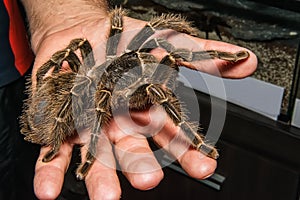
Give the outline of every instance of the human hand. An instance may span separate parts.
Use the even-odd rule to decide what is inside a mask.
[[[154,157],[146,139],[147,130],[141,130],[133,127],[132,121],[124,115],[116,115],[99,139],[99,146],[97,154],[97,160],[92,166],[85,180],[89,194],[91,199],[119,199],[121,191],[116,173],[115,155],[119,163],[123,172],[133,186],[138,189],[145,190],[155,187],[163,177],[162,170]],[[145,125],[151,123],[152,131],[161,126],[161,121],[165,122],[164,126],[153,136],[154,141],[160,146],[165,149],[178,160],[181,165],[190,176],[201,179],[211,175],[216,167],[216,161],[191,148],[187,148],[186,144],[176,141],[172,141],[175,135],[180,134],[179,128],[167,117],[161,120],[162,112],[159,108],[153,108],[152,112],[144,111],[130,113],[132,118],[137,124]],[[98,19],[89,17],[89,21],[77,25],[69,29],[52,33],[39,40],[34,46],[36,57],[33,73],[33,80],[35,80],[34,75],[39,67],[50,58],[53,53],[65,47],[73,38],[87,38],[97,50],[96,55],[98,65],[105,60],[105,43],[110,24],[109,24],[107,18]],[[74,144],[86,142],[83,136],[68,139],[61,147],[59,152],[53,160],[44,164],[41,160],[50,148],[43,147],[39,158],[36,167],[35,181],[34,182],[36,195],[41,199],[55,199],[60,192],[62,186],[64,175],[70,161],[72,148]],[[248,59],[242,62],[235,63],[231,63],[221,60],[214,60],[212,61],[216,67],[212,67],[206,62],[198,62],[193,64],[187,63],[183,63],[188,67],[212,74],[228,78],[241,78],[249,75],[255,70],[257,61],[255,55],[249,51],[250,55]],[[165,34],[169,41],[176,47],[184,47],[193,50],[215,50],[232,52],[236,52],[245,49],[225,43],[200,39],[182,34],[174,34],[167,31],[160,34]],[[125,18],[124,23],[124,32],[127,37],[122,37],[119,48],[121,53],[132,38],[145,24],[145,22],[129,18]],[[159,50],[155,50],[152,52],[159,60],[164,54]],[[122,128],[118,125],[121,121],[124,126]],[[87,148],[82,148],[83,152]]]

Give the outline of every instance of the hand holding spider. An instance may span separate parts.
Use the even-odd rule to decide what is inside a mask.
[[[41,70],[37,68],[45,63],[50,58],[51,66],[56,64],[57,60],[52,56],[56,51],[65,48],[65,44],[75,38],[87,38],[94,47],[100,46],[100,42],[106,41],[106,31],[111,27],[129,34],[109,41],[114,44],[119,44],[118,49],[113,44],[113,49],[105,48],[96,52],[98,67],[89,69],[88,74],[93,75],[96,71],[101,69],[101,63],[105,63],[102,67],[108,69],[96,78],[96,93],[99,92],[96,103],[97,120],[91,120],[95,124],[89,131],[91,135],[89,150],[81,155],[86,155],[97,149],[97,153],[89,156],[83,156],[83,164],[79,167],[77,174],[81,179],[84,175],[90,197],[96,198],[106,197],[120,198],[120,189],[115,170],[115,153],[123,172],[134,187],[145,190],[155,187],[159,183],[163,176],[162,170],[152,154],[143,132],[136,131],[130,127],[130,120],[123,115],[117,115],[110,118],[111,107],[105,105],[110,103],[109,99],[118,80],[114,81],[115,77],[123,74],[117,70],[124,72],[137,62],[142,65],[148,62],[154,64],[154,54],[161,64],[177,67],[181,65],[209,73],[229,78],[239,78],[244,77],[252,73],[256,66],[256,57],[252,52],[245,53],[242,48],[224,43],[204,40],[183,34],[174,34],[172,30],[161,31],[154,38],[165,38],[165,40],[150,40],[146,42],[149,32],[156,35],[155,28],[160,28],[160,21],[155,21],[145,26],[145,22],[140,21],[125,17],[120,17],[123,19],[121,27],[117,22],[111,26],[110,20],[104,19],[95,21],[86,25],[83,30],[83,25],[64,31],[53,34],[44,39],[36,49],[37,57],[34,71],[37,75],[38,82],[34,82],[37,91],[53,76],[63,82],[63,71],[74,70],[77,74],[76,63],[73,68],[69,61],[69,66],[64,66],[63,61],[58,65],[58,69],[47,67]],[[53,144],[49,147],[43,147],[36,167],[35,186],[36,196],[54,198],[58,195],[61,188],[64,173],[69,164],[72,147],[75,143],[82,143],[76,135],[72,135],[58,144]],[[130,87],[135,88],[127,93],[119,93],[135,97],[134,91],[138,90],[143,94],[133,102],[146,100],[151,103],[161,105],[168,114],[165,125],[153,138],[159,146],[166,147],[175,134],[181,129],[193,136],[198,137],[190,126],[179,113],[176,100],[173,95],[158,84],[146,83],[136,86],[135,82],[130,84]],[[216,157],[214,150],[199,138],[194,144],[195,148],[191,148],[183,152],[180,143],[175,143],[167,149],[179,162],[189,175],[196,178],[204,178],[213,173],[217,163],[212,159],[198,152],[204,153],[211,157]],[[147,107],[143,104],[135,103],[131,108],[135,110],[131,114],[135,121],[146,125],[149,121],[148,111],[142,108]],[[198,58],[204,59],[219,58],[213,60],[218,69],[212,68],[202,62],[191,62]],[[170,25],[166,24],[164,28],[174,28],[182,32],[192,32],[186,28],[176,27],[176,23]],[[125,130],[117,125],[116,121],[123,121],[123,124],[128,124],[128,129],[133,132],[127,134]],[[67,58],[73,47],[68,47],[61,52]],[[152,119],[159,119],[161,111],[154,111]],[[76,43],[78,49],[86,41],[83,39]],[[98,125],[99,120],[109,118],[103,125]],[[64,115],[59,115],[55,117],[58,124]],[[209,58],[202,54],[201,48],[207,51]],[[36,142],[36,136],[33,134],[28,138]],[[190,41],[194,41],[197,46],[189,46]],[[156,47],[166,47],[163,52]],[[105,134],[96,135],[101,129]],[[91,141],[98,142],[98,145],[91,145]],[[136,38],[137,32],[144,31]],[[126,52],[119,57],[114,54],[120,55],[120,52]],[[133,64],[129,61],[134,55]],[[152,41],[150,49],[146,46]],[[156,122],[151,123],[155,129]],[[57,44],[64,44],[60,48]],[[58,87],[65,87],[65,85],[58,85]],[[43,180],[46,175],[48,180]],[[188,51],[182,50],[182,48],[190,50]],[[114,153],[111,145],[114,145]],[[100,27],[104,27],[101,32]],[[63,109],[58,113],[63,113]],[[158,71],[154,70],[154,74]]]

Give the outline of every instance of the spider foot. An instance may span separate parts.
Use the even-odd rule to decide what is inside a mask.
[[[84,163],[83,163],[77,168],[76,173],[76,178],[79,180],[84,180],[87,174],[93,163],[93,161],[92,160],[88,160]]]
[[[52,160],[55,156],[57,154],[58,150],[57,148],[52,148],[52,149],[48,151],[44,157],[43,156],[42,162],[48,162]]]
[[[216,159],[219,157],[219,153],[218,152],[213,146],[203,143],[202,143],[198,145],[197,145],[196,149],[205,155],[211,158]]]

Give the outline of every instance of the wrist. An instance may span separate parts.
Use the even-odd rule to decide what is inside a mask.
[[[54,34],[67,30],[80,27],[84,27],[93,22],[97,21],[102,20],[108,16],[107,10],[108,11],[107,5],[105,0],[75,0],[53,1],[26,0],[25,0],[22,0],[28,17],[31,39],[32,48],[35,53],[43,40]]]
[[[31,43],[33,51],[36,52],[43,41],[52,36],[66,32],[67,34],[72,35],[73,33],[73,37],[85,37],[88,27],[94,26],[93,25],[93,23],[96,23],[100,21],[104,21],[105,17],[102,15],[95,15],[97,14],[91,15],[85,15],[76,16],[73,18],[65,18],[64,20],[60,20],[60,22],[55,23],[47,25],[44,26],[31,31]]]

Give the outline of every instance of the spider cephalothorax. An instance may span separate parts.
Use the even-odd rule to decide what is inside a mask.
[[[57,153],[61,145],[67,138],[76,134],[76,130],[90,128],[91,134],[89,149],[86,155],[86,161],[77,168],[77,178],[82,179],[86,176],[95,159],[97,140],[104,126],[108,125],[113,116],[112,110],[126,105],[130,109],[139,110],[144,109],[150,104],[160,105],[175,124],[181,128],[194,148],[208,156],[217,159],[218,153],[214,147],[204,142],[203,137],[187,119],[182,110],[176,95],[172,92],[180,63],[200,60],[217,58],[231,62],[235,62],[245,59],[249,56],[248,52],[242,51],[236,53],[220,52],[215,50],[192,52],[186,49],[177,49],[163,38],[152,37],[157,30],[164,29],[172,29],[176,31],[192,35],[197,32],[179,15],[164,15],[154,18],[143,28],[134,37],[123,54],[116,56],[116,52],[122,30],[122,20],[124,13],[121,9],[114,9],[111,13],[111,28],[106,50],[107,61],[100,65],[95,65],[93,51],[87,39],[75,39],[64,49],[55,53],[49,60],[37,70],[37,83],[25,105],[24,113],[21,118],[22,124],[22,131],[26,140],[43,145],[50,146],[51,149],[42,160],[46,162],[52,160]],[[159,62],[149,51],[159,47],[165,49],[167,55]],[[61,70],[64,63],[68,63],[70,71]],[[80,59],[78,55],[76,51],[80,51]]]

